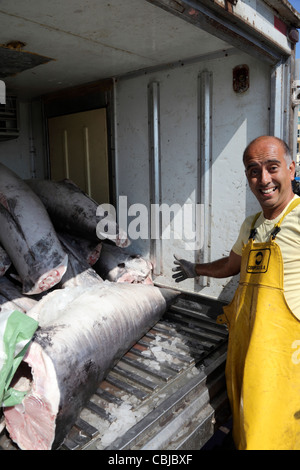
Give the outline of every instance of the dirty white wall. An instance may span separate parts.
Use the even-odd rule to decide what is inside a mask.
[[[204,227],[205,232],[211,229],[211,244],[203,247],[212,260],[228,254],[238,234],[240,225],[246,215],[258,210],[257,204],[247,187],[242,162],[242,153],[247,143],[257,136],[268,133],[269,127],[270,72],[267,65],[245,54],[236,51],[233,55],[182,65],[177,67],[131,77],[124,77],[116,83],[116,170],[117,196],[127,196],[128,207],[137,204],[149,205],[150,186],[149,181],[149,152],[148,129],[147,88],[152,81],[159,82],[160,98],[160,145],[162,196],[161,201],[170,205],[177,203],[182,205],[188,202],[195,204],[199,181],[197,176],[199,139],[198,104],[199,100],[198,85],[198,75],[204,70],[211,72],[213,85],[212,100],[212,165],[211,169],[212,185],[210,227]],[[199,253],[187,249],[183,241],[174,238],[162,241],[162,275],[155,280],[161,284],[174,285],[172,279],[173,253],[192,261],[196,259]],[[230,300],[237,280],[211,280],[209,285],[202,286],[192,280],[187,280],[180,284],[182,290],[198,292],[211,297]],[[238,95],[233,91],[232,80],[232,69],[239,64],[248,64],[250,71],[250,89],[244,93]],[[150,238],[133,240],[131,250],[150,256]],[[129,223],[134,220],[134,216],[127,219]]]
[[[36,100],[31,102],[23,101],[18,101],[18,110],[19,136],[15,139],[0,142],[0,162],[7,166],[22,178],[27,179],[34,177],[42,178],[46,177],[46,156],[43,126],[42,110],[40,101]]]

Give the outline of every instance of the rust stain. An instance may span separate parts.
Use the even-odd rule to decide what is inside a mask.
[[[0,44],[1,47],[5,47],[12,50],[16,50],[19,51],[23,49],[26,45],[27,44],[23,42],[18,40],[14,40],[14,41],[7,42],[6,44]]]
[[[54,60],[54,59],[42,56],[38,54],[22,50],[22,44],[26,45],[20,41],[15,41],[5,44],[0,44],[0,79],[5,78],[11,76],[15,76],[19,73],[37,66]]]

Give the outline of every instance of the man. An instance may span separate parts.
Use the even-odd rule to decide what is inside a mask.
[[[178,282],[195,276],[226,277],[240,273],[240,282],[234,297],[230,304],[224,308],[224,315],[219,319],[229,326],[229,338],[226,371],[227,389],[233,416],[233,439],[238,450],[259,450],[300,449],[300,242],[300,198],[293,193],[291,182],[294,178],[295,166],[287,146],[282,140],[271,136],[261,136],[250,143],[244,152],[243,160],[249,185],[260,204],[262,212],[246,218],[241,227],[240,234],[228,257],[207,264],[196,264],[176,259],[173,278]]]

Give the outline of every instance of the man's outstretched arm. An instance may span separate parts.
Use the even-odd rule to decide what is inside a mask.
[[[176,266],[172,270],[175,274],[172,276],[175,280],[175,282],[180,282],[188,278],[192,278],[200,276],[205,276],[209,277],[222,278],[230,277],[239,273],[241,265],[241,256],[236,254],[235,252],[231,251],[228,257],[221,258],[212,262],[208,263],[199,264],[190,262],[183,259],[179,259],[174,255],[175,259],[174,263]]]

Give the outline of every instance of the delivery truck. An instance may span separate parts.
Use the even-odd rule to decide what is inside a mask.
[[[295,66],[295,50],[299,37],[300,15],[287,0],[90,0],[68,0],[61,2],[2,0],[0,15],[0,162],[24,179],[71,180],[105,210],[110,210],[130,242],[126,250],[151,261],[155,286],[180,290],[180,296],[159,322],[124,355],[99,386],[64,441],[63,449],[201,449],[221,423],[230,417],[224,375],[226,359],[227,329],[215,321],[223,305],[231,301],[238,282],[238,277],[227,279],[196,278],[178,284],[172,279],[173,255],[195,262],[207,262],[228,255],[245,217],[260,210],[246,182],[242,159],[243,150],[250,141],[259,135],[270,134],[284,139],[296,156],[298,108],[300,88]],[[3,429],[0,441],[1,448],[18,448]]]

